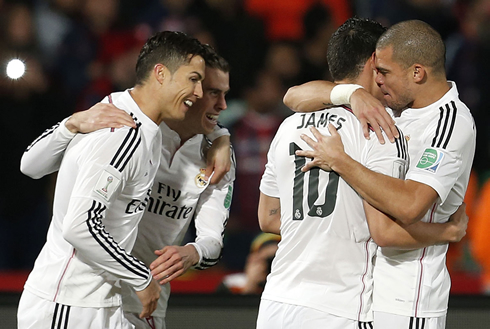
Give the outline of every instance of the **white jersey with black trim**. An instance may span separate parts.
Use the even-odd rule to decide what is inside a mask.
[[[309,307],[338,316],[360,321],[372,321],[371,302],[373,281],[372,276],[372,262],[377,247],[370,237],[361,198],[336,172],[327,172],[315,168],[306,173],[300,172],[307,159],[295,155],[295,150],[311,148],[300,138],[301,133],[312,137],[309,127],[316,126],[323,135],[329,135],[327,124],[332,123],[341,135],[345,150],[351,157],[372,170],[397,177],[405,172],[408,165],[406,146],[403,139],[394,144],[388,143],[381,146],[373,134],[370,140],[365,139],[359,122],[352,113],[341,107],[337,107],[307,114],[294,114],[283,122],[270,146],[268,161],[260,186],[261,192],[271,197],[279,198],[281,206],[281,238],[263,294],[262,299]]]
[[[170,245],[177,245],[181,243],[192,217],[194,216],[197,236],[194,245],[201,258],[195,268],[204,269],[215,265],[220,258],[223,245],[223,233],[227,222],[233,189],[236,166],[233,151],[231,168],[218,185],[209,185],[202,179],[203,171],[206,167],[206,161],[203,152],[209,145],[207,137],[215,138],[229,134],[225,128],[219,127],[210,135],[204,136],[198,134],[180,146],[181,142],[179,135],[162,122],[160,128],[162,133],[161,156],[160,167],[157,172],[147,208],[139,225],[138,238],[132,254],[142,260],[148,265],[155,259],[154,250]],[[76,135],[68,130],[65,125],[67,118],[46,131],[29,146],[21,161],[22,172],[35,179],[58,170],[64,152],[68,144]],[[140,313],[142,305],[132,291],[126,291],[130,287],[123,285],[123,304],[126,311]],[[170,292],[170,285],[166,284],[162,289],[159,305],[153,315],[164,317]],[[137,242],[147,238],[151,240]]]
[[[476,145],[476,131],[473,119],[467,106],[459,100],[457,88],[455,82],[449,82],[452,88],[438,101],[424,108],[404,110],[399,118],[395,118],[398,126],[402,129],[408,140],[411,163],[406,178],[431,186],[439,195],[439,201],[432,206],[422,220],[425,222],[438,223],[446,222],[463,202],[469,178]],[[375,282],[373,310],[383,312],[415,317],[438,317],[446,314],[450,288],[450,279],[446,266],[446,254],[448,245],[444,244],[411,251],[382,248],[378,252],[374,274]]]
[[[223,236],[229,213],[235,175],[235,164],[233,152],[231,169],[217,185],[210,185],[203,179],[206,167],[206,159],[203,152],[209,147],[207,139],[202,135],[197,135],[189,139],[180,147],[181,140],[178,134],[169,128],[165,123],[161,123],[163,142],[161,149],[161,156],[160,168],[156,176],[148,206],[139,227],[138,237],[133,250],[134,255],[142,260],[148,265],[156,259],[154,251],[170,245],[180,245],[192,219],[195,215],[196,240],[193,244],[200,255],[200,260],[195,267],[201,269],[209,268],[217,263],[220,259],[223,246]],[[125,311],[140,314],[142,306],[133,289],[127,289],[123,288],[123,306]],[[162,292],[156,311],[151,315],[165,318],[167,304],[170,294],[170,283],[162,287]]]
[[[161,134],[158,126],[141,111],[130,95],[128,91],[111,94],[114,104],[132,115],[137,123],[137,128],[105,129],[88,134],[77,135],[70,143],[62,159],[57,180],[53,209],[53,217],[48,231],[46,243],[39,255],[25,285],[25,289],[38,296],[62,304],[81,307],[109,307],[121,305],[120,287],[121,281],[139,290],[144,289],[151,280],[150,271],[142,262],[130,254],[136,238],[137,227],[149,198],[152,183],[159,164],[159,147],[161,143]]]

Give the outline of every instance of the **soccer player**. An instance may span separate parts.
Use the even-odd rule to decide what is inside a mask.
[[[203,97],[195,102],[183,121],[166,120],[159,126],[162,132],[161,159],[147,207],[138,228],[138,236],[132,253],[150,267],[163,285],[157,308],[151,317],[139,318],[142,306],[131,287],[123,285],[123,307],[127,318],[138,328],[165,328],[165,316],[170,290],[169,281],[184,273],[192,266],[199,269],[209,268],[218,262],[223,245],[223,235],[231,202],[235,168],[234,162],[231,163],[231,169],[217,185],[211,185],[203,179],[204,170],[209,153],[209,142],[203,134],[210,137],[224,132],[215,131],[219,114],[227,108],[225,96],[229,90],[229,66],[226,60],[220,56],[209,46],[205,45],[204,59],[206,63],[205,78],[202,83]],[[58,163],[67,144],[75,135],[66,128],[66,119],[54,132],[34,145],[22,158],[22,170],[31,176],[39,177],[58,169]],[[73,115],[70,122],[74,123],[72,129],[86,133],[94,128],[89,123],[99,121],[110,126],[116,126],[120,122],[127,125],[132,124],[111,104],[97,104],[90,110]],[[196,241],[180,247],[182,240],[194,216],[197,235]],[[230,148],[227,142],[227,152],[223,152],[230,159]]]
[[[141,317],[149,316],[156,308],[161,289],[143,262],[130,254],[136,238],[137,226],[150,199],[150,192],[160,160],[161,133],[158,125],[165,119],[182,120],[188,110],[203,94],[201,81],[204,77],[203,47],[197,40],[179,32],[160,32],[151,37],[142,48],[136,66],[136,83],[134,88],[109,95],[106,100],[130,113],[135,122],[136,128],[104,129],[88,134],[77,135],[69,144],[60,165],[55,194],[53,216],[46,242],[25,285],[18,309],[18,328],[130,328],[131,324],[124,318],[121,303],[121,284],[126,284],[134,288],[143,306]]]
[[[262,296],[256,328],[369,328],[373,319],[371,308],[372,276],[373,257],[377,247],[371,238],[366,219],[372,221],[391,222],[391,219],[368,204],[335,172],[328,172],[315,168],[306,173],[301,170],[307,161],[296,153],[309,147],[302,139],[303,134],[310,134],[309,127],[315,127],[323,134],[329,134],[327,128],[329,123],[334,125],[345,142],[346,153],[372,170],[402,178],[408,165],[406,145],[406,140],[400,131],[396,143],[379,144],[376,138],[365,140],[361,125],[349,108],[333,107],[316,112],[303,114],[298,113],[286,119],[279,129],[270,147],[267,166],[260,185],[259,222],[263,231],[281,234],[281,240]],[[371,67],[373,60],[371,56],[379,37],[385,30],[379,23],[369,20],[354,18],[344,23],[334,34],[329,43],[327,57],[332,76],[338,82],[359,83],[368,91],[375,93],[374,73]],[[387,226],[397,237],[389,245],[407,248],[414,248],[452,239],[447,233],[455,228],[452,223],[446,226],[421,223],[419,231],[407,232],[397,225]],[[432,237],[424,237],[424,230],[432,231]]]
[[[314,151],[304,151],[297,154],[313,158],[302,170],[307,170],[317,165],[324,169],[333,169],[366,200],[375,207],[396,219],[400,224],[413,226],[415,222],[444,223],[461,204],[466,191],[475,149],[476,130],[469,109],[459,100],[456,84],[446,80],[445,67],[445,46],[439,34],[427,24],[421,21],[414,20],[396,24],[383,34],[377,44],[375,55],[376,82],[379,86],[387,104],[393,111],[397,124],[409,139],[410,166],[405,180],[396,179],[370,170],[344,152],[340,136],[332,129],[332,137],[323,137],[316,130],[314,135],[320,138],[319,142],[305,138]],[[447,243],[410,251],[387,248],[379,248],[374,274],[375,283],[373,308],[375,312],[375,327],[379,329],[388,328],[445,328],[446,317],[450,286],[450,279],[445,263]]]

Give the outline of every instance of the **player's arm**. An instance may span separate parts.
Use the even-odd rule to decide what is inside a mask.
[[[451,242],[458,242],[463,238],[466,233],[468,218],[465,212],[465,205],[460,206],[455,214],[453,214],[448,222],[444,223],[428,223],[420,221],[411,225],[406,226],[382,213],[363,200],[367,220],[371,236],[378,246],[383,247],[394,247],[398,249],[415,249],[422,248],[433,245],[443,244]]]
[[[211,148],[207,152],[206,156],[207,166],[205,176],[211,179],[210,184],[215,184],[219,183],[230,169],[231,167],[231,152],[232,154],[230,139],[230,135],[227,129],[216,125],[215,130],[212,134],[207,136],[208,140],[210,137],[215,138],[212,142]]]
[[[193,267],[197,269],[206,269],[217,264],[221,257],[223,246],[223,240],[225,228],[228,220],[232,197],[236,166],[233,160],[230,170],[220,182],[218,185],[208,185],[204,191],[200,196],[196,209],[194,222],[196,229],[196,240],[182,247],[172,246],[154,252],[158,257],[150,266],[154,278],[160,282],[160,284],[164,284],[185,273],[189,268]]]
[[[118,150],[133,146],[125,144],[125,136],[139,136],[135,129],[122,129],[112,133],[104,134],[103,138],[93,139],[90,148],[91,152],[87,152],[88,148],[84,149],[77,158],[72,160],[79,169],[76,177],[66,214],[63,220],[62,234],[64,239],[73,246],[75,251],[84,261],[133,287],[142,301],[144,311],[141,315],[150,315],[154,310],[159,296],[160,288],[152,279],[150,271],[144,264],[125,250],[106,227],[113,227],[120,224],[115,223],[119,218],[107,218],[106,213],[112,206],[137,167],[136,157],[138,150],[132,156],[128,156],[128,162],[117,162],[114,166],[110,164],[115,156],[119,154]]]
[[[118,109],[113,104],[98,103],[88,110],[75,113],[70,117],[65,119],[59,123],[43,132],[38,138],[31,143],[24,153],[21,160],[21,172],[28,176],[37,179],[49,174],[58,170],[61,163],[62,158],[67,146],[77,133],[88,133],[99,129],[111,127],[119,128],[124,125],[132,127],[136,127],[132,118],[125,111]]]
[[[390,141],[393,142],[395,137],[399,137],[393,118],[387,113],[382,103],[364,89],[357,85],[345,85],[343,84],[337,85],[333,82],[317,80],[289,88],[283,99],[284,104],[296,112],[310,112],[334,105],[351,104],[354,113],[360,122],[363,128],[364,136],[369,139],[369,126],[374,130],[379,141],[384,144],[383,130]]]
[[[271,197],[261,192],[259,201],[258,212],[259,226],[263,232],[268,233],[280,234],[281,216],[280,198]]]
[[[278,185],[278,180],[276,176],[276,168],[275,164],[276,158],[277,143],[282,130],[284,126],[281,124],[270,146],[267,156],[268,161],[261,179],[260,185],[259,187],[260,193],[258,209],[258,215],[259,225],[262,231],[268,233],[272,233],[280,235],[281,217],[280,195]]]
[[[315,128],[311,128],[317,142],[305,135],[301,137],[312,147],[312,151],[296,151],[297,155],[304,156],[314,159],[307,163],[302,170],[306,171],[313,167],[317,166],[325,170],[334,170],[369,203],[376,208],[398,220],[405,225],[413,224],[421,219],[438,198],[438,194],[431,186],[411,180],[405,180],[391,177],[368,169],[345,153],[340,136],[334,127],[330,123],[328,128],[332,136],[324,136]]]

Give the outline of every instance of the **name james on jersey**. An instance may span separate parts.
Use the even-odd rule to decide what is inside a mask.
[[[344,122],[347,120],[345,118],[336,114],[330,114],[329,112],[323,113],[314,112],[312,113],[305,113],[300,116],[302,121],[300,125],[295,128],[297,129],[306,128],[310,126],[313,126],[317,128],[322,127],[326,127],[330,122],[334,125],[337,130],[342,127],[342,122]],[[316,117],[319,116],[319,118]]]

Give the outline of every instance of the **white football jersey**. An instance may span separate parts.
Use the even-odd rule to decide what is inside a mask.
[[[260,186],[261,192],[271,197],[279,198],[281,206],[281,240],[261,299],[309,307],[338,316],[361,321],[372,321],[371,303],[373,280],[372,275],[373,257],[377,247],[370,237],[361,197],[342,179],[334,172],[328,172],[315,168],[306,173],[300,172],[307,159],[295,155],[295,150],[311,148],[299,137],[302,133],[314,138],[308,127],[316,126],[323,135],[329,135],[327,124],[332,123],[341,135],[346,153],[354,159],[372,170],[397,177],[402,177],[408,165],[406,146],[403,139],[394,144],[388,143],[381,145],[373,134],[369,141],[363,135],[361,125],[352,113],[341,107],[337,107],[312,113],[292,115],[283,122],[270,146],[266,168]]]
[[[210,136],[196,135],[180,146],[181,140],[179,135],[162,122],[160,128],[162,135],[160,166],[157,172],[145,212],[138,228],[138,235],[132,254],[149,265],[156,257],[154,251],[169,245],[180,245],[191,220],[194,216],[197,238],[193,244],[200,255],[200,261],[194,268],[205,269],[216,264],[220,258],[223,245],[223,235],[229,214],[236,168],[233,152],[231,169],[217,185],[209,185],[202,178],[207,164],[203,152],[210,145],[206,137],[215,138],[229,134],[225,128],[217,127]],[[32,177],[37,178],[58,170],[64,152],[68,144],[76,134],[71,133],[65,126],[66,119],[45,132],[31,144],[21,161],[22,171]],[[127,312],[141,313],[141,304],[131,287],[123,284],[123,307]],[[159,304],[153,316],[164,317],[170,292],[170,284],[165,284],[162,288]]]
[[[410,166],[406,178],[431,186],[439,195],[438,203],[433,205],[422,220],[425,222],[438,223],[446,222],[463,201],[469,179],[476,143],[476,131],[473,119],[469,110],[459,99],[456,85],[451,81],[451,88],[440,100],[425,108],[404,110],[399,118],[395,118],[398,126],[402,129],[409,142]],[[378,252],[374,274],[375,284],[373,310],[407,316],[422,317],[434,317],[446,315],[450,286],[450,280],[445,261],[448,244],[432,246],[412,251],[381,248]]]
[[[203,179],[206,167],[206,160],[203,152],[205,148],[209,147],[207,139],[202,135],[196,135],[180,146],[181,141],[179,135],[168,127],[165,123],[161,123],[162,139],[160,168],[156,176],[151,196],[144,215],[139,227],[138,237],[132,253],[148,265],[156,259],[154,251],[170,245],[180,245],[194,215],[197,236],[194,245],[200,256],[200,261],[195,267],[201,269],[208,268],[216,264],[221,256],[224,231],[229,213],[235,175],[235,166],[233,153],[231,169],[217,185],[210,185]],[[132,288],[127,289],[123,288],[123,306],[125,311],[139,314],[142,309],[141,303]],[[162,287],[162,292],[157,309],[152,316],[165,317],[167,305],[170,293],[170,283]]]
[[[128,91],[110,94],[114,104],[130,113],[137,123],[137,128],[105,129],[88,134],[77,135],[70,143],[65,153],[59,169],[53,208],[53,216],[48,232],[46,243],[38,257],[25,285],[25,289],[38,296],[62,304],[83,307],[106,307],[121,305],[120,284],[122,281],[138,290],[144,289],[151,280],[150,271],[142,262],[130,254],[136,238],[137,227],[150,196],[151,186],[158,167],[161,133],[157,125],[140,110]]]

